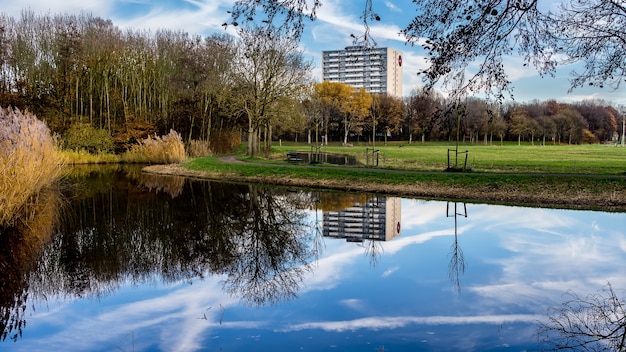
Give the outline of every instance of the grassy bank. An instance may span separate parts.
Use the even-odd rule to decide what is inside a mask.
[[[513,151],[518,150],[520,159],[537,146],[517,147],[509,146],[503,151],[497,147],[486,147],[482,152],[488,165],[495,165],[488,171],[474,171],[467,173],[446,173],[432,166],[424,167],[404,167],[383,168],[295,165],[283,161],[285,150],[298,150],[297,146],[284,146],[279,148],[272,161],[243,159],[248,162],[222,162],[218,157],[197,158],[179,166],[157,166],[147,171],[212,179],[329,189],[360,192],[367,192],[442,199],[573,208],[599,209],[611,211],[626,211],[626,179],[623,174],[626,167],[624,158],[606,162],[612,153],[626,157],[626,149],[600,146],[588,146],[581,148],[566,146],[561,149],[554,147],[551,157],[552,162],[528,160],[527,164],[515,170],[524,173],[514,173],[506,165],[511,165],[515,157]],[[420,147],[403,148],[389,146],[388,164],[411,160],[410,154],[434,160],[433,154],[445,158],[447,145],[433,144]],[[598,158],[594,167],[604,173],[582,173],[580,168],[563,172],[561,159],[568,154],[573,162],[583,164],[589,154],[580,152],[594,150],[609,151]],[[326,150],[357,155],[356,148],[333,147]],[[487,153],[488,148],[494,152]]]

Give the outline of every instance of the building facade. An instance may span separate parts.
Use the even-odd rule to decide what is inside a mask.
[[[329,211],[323,212],[323,236],[327,237],[342,238],[350,242],[362,242],[365,240],[388,241],[400,235],[401,229],[400,223],[401,215],[401,199],[397,197],[374,197],[369,199],[363,204],[358,204],[346,209],[339,211]]]
[[[365,88],[366,92],[377,94],[386,94],[400,98],[402,97],[402,53],[396,50],[389,48],[367,48],[360,46],[351,46],[341,50],[323,51],[322,56],[322,62],[323,80],[347,84],[357,88]]]

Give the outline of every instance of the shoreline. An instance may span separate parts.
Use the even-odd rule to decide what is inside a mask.
[[[245,176],[228,173],[191,170],[177,164],[170,165],[153,165],[143,168],[143,172],[160,175],[189,177],[195,179],[227,182],[256,183],[266,185],[312,189],[322,189],[349,192],[359,192],[441,200],[489,203],[507,205],[553,208],[598,210],[613,212],[626,212],[626,188],[619,190],[607,190],[599,193],[588,191],[584,189],[571,189],[567,183],[556,189],[549,190],[538,188],[518,190],[514,184],[509,187],[487,185],[471,186],[447,186],[436,181],[422,181],[418,180],[412,183],[390,184],[362,181],[330,179],[321,180],[306,178],[254,176]]]

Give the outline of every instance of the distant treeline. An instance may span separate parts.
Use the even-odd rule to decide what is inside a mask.
[[[227,35],[193,36],[184,32],[164,29],[153,33],[141,30],[121,30],[110,21],[86,14],[74,15],[37,15],[30,11],[24,11],[19,19],[0,13],[0,106],[27,109],[46,122],[52,131],[64,137],[75,127],[105,131],[114,139],[116,150],[123,150],[136,140],[153,133],[166,134],[171,129],[178,131],[185,141],[200,140],[209,141],[214,149],[243,137],[247,129],[246,104],[238,93],[243,88],[233,74],[238,40]],[[365,114],[362,105],[357,108],[342,106],[319,90],[313,89],[299,101],[276,99],[276,104],[285,104],[284,113],[271,117],[274,121],[265,132],[273,139],[305,140],[302,136],[325,135],[327,141],[369,141],[373,138],[396,140],[422,139],[427,140],[452,140],[460,138],[477,142],[497,139],[542,140],[566,143],[590,143],[610,141],[621,135],[622,116],[618,110],[603,101],[585,101],[575,104],[560,104],[554,101],[495,106],[479,99],[470,99],[454,109],[446,108],[452,105],[440,96],[416,90],[403,100],[389,97],[358,98],[360,102],[370,104]]]

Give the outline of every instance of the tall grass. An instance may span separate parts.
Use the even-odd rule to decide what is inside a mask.
[[[188,146],[187,151],[188,155],[192,157],[209,156],[213,154],[211,151],[210,144],[208,141],[202,140],[191,140]]]
[[[13,226],[21,213],[26,212],[30,201],[39,194],[41,190],[53,184],[61,176],[62,163],[56,143],[46,125],[31,113],[17,110],[0,108],[0,227]]]
[[[121,158],[117,155],[112,153],[98,153],[94,154],[84,150],[71,150],[65,149],[60,151],[61,156],[65,165],[90,164],[96,164],[119,163]]]
[[[170,130],[169,134],[162,137],[157,136],[153,137],[150,136],[131,148],[130,150],[122,155],[122,161],[130,163],[166,164],[179,163],[186,160],[186,156],[184,144],[180,135],[175,130]]]

